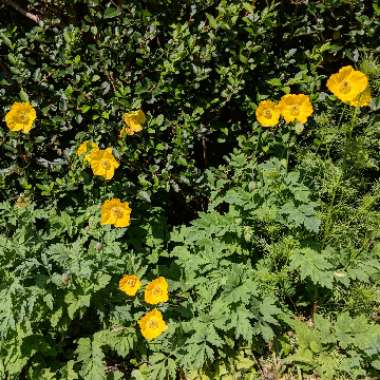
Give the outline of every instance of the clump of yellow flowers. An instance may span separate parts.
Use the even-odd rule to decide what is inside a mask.
[[[112,152],[112,148],[100,149],[96,143],[90,140],[88,140],[81,143],[76,152],[79,157],[83,157],[83,159],[89,163],[94,175],[100,176],[108,180],[112,179],[116,170],[119,166],[119,163],[114,156]],[[144,113],[141,109],[136,111],[132,111],[124,114],[123,119],[125,126],[120,133],[120,137],[127,135],[132,135],[139,132],[144,128],[142,126],[145,122],[146,118]]]
[[[302,94],[287,94],[283,96],[278,104],[271,100],[265,100],[260,102],[256,109],[256,118],[259,124],[263,127],[273,127],[277,126],[280,120],[280,115],[284,118],[286,123],[296,122],[304,125],[313,113],[313,107],[308,95]],[[358,107],[368,106],[372,100],[368,77],[362,72],[353,68],[351,65],[342,67],[337,73],[331,75],[327,82],[327,88],[339,99],[343,102],[351,106]]]
[[[36,119],[36,111],[30,103],[26,102],[15,102],[11,107],[7,114],[5,116],[5,121],[7,126],[12,132],[21,131],[26,134],[29,133],[33,126],[33,124]]]
[[[94,175],[101,176],[108,180],[112,179],[114,175],[115,170],[120,166],[118,162],[113,155],[112,148],[107,148],[105,149],[99,149],[93,150],[90,154],[86,156],[86,160],[89,162]]]
[[[157,309],[153,309],[144,314],[138,321],[141,333],[145,339],[152,340],[156,338],[166,331],[168,327],[164,320],[161,312]],[[147,304],[156,304],[166,302],[168,301],[168,290],[169,286],[165,278],[161,276],[152,281],[145,287],[144,294],[144,299]],[[135,275],[123,275],[119,282],[119,290],[130,296],[135,296],[141,285],[140,279]]]
[[[77,154],[79,157],[83,157],[85,161],[89,162],[94,175],[101,176],[108,180],[112,179],[115,171],[119,166],[118,162],[113,155],[112,148],[100,149],[97,144],[90,140],[86,140],[80,145],[77,150]]]
[[[257,120],[262,127],[274,127],[278,125],[281,116],[284,118],[286,123],[297,122],[303,124],[305,124],[313,112],[313,108],[309,96],[302,94],[288,94],[283,96],[278,104],[271,100],[265,100],[260,102],[256,110],[256,116]]]

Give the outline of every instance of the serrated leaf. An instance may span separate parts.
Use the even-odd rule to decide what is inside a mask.
[[[308,278],[314,283],[331,289],[333,285],[334,273],[332,264],[328,261],[322,253],[313,250],[309,248],[304,248],[306,249],[297,250],[291,255],[289,269],[292,270],[298,270],[301,280]]]

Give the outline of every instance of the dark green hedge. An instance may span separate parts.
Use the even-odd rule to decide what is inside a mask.
[[[355,61],[367,53],[378,50],[379,22],[379,9],[374,1],[252,1],[130,1],[126,2],[80,1],[31,1],[20,5],[41,17],[44,23],[38,26],[8,5],[1,5],[0,28],[0,107],[4,114],[10,104],[19,99],[28,97],[38,110],[38,120],[30,137],[11,137],[3,124],[1,131],[1,194],[6,199],[25,191],[39,203],[50,203],[50,196],[68,206],[74,199],[80,204],[93,202],[93,183],[97,181],[86,170],[80,171],[73,152],[80,142],[91,137],[104,146],[112,145],[122,159],[122,167],[117,172],[117,180],[107,186],[106,193],[123,191],[146,202],[182,205],[184,215],[178,215],[179,220],[186,220],[206,204],[203,192],[204,168],[222,163],[224,155],[232,151],[238,136],[250,133],[255,125],[253,110],[258,100],[266,96],[278,96],[290,90],[311,93],[325,91],[323,83],[328,74],[345,63]],[[142,106],[150,120],[143,133],[120,141],[117,136],[122,124],[122,113]]]

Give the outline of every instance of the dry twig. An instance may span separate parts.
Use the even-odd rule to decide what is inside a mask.
[[[27,17],[33,21],[37,23],[39,23],[41,20],[39,16],[26,11],[17,4],[12,0],[3,0],[5,4],[9,5],[10,6],[20,13]]]

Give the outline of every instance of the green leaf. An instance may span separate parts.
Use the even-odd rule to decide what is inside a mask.
[[[272,78],[272,79],[265,81],[269,84],[275,87],[281,87],[282,85],[282,83],[280,79],[278,78]]]
[[[371,364],[375,369],[380,370],[380,359],[377,359],[373,361],[372,360]]]
[[[121,14],[121,10],[118,8],[113,7],[110,7],[106,8],[103,18],[108,19],[110,19],[119,16]]]
[[[81,338],[78,342],[78,346],[76,351],[77,357],[77,362],[81,363],[81,367],[80,374],[85,380],[102,380],[106,379],[105,365],[104,358],[104,354],[100,346],[94,342],[92,342],[90,338]]]
[[[21,101],[25,102],[29,102],[29,97],[27,93],[22,89],[21,89],[19,93],[19,98],[20,96]]]
[[[334,273],[332,264],[327,260],[324,254],[316,251],[309,248],[303,248],[305,249],[296,250],[290,258],[289,270],[298,270],[301,280],[308,278],[314,283],[331,289],[333,286]]]
[[[147,202],[150,203],[151,201],[150,195],[148,191],[140,190],[137,194],[137,196],[138,198]]]
[[[217,29],[218,25],[218,24],[215,18],[210,14],[206,13],[206,15],[210,25],[213,29]]]

